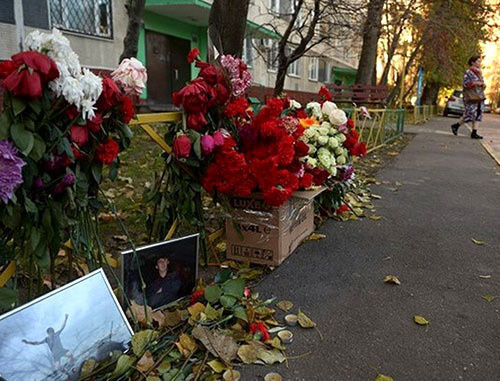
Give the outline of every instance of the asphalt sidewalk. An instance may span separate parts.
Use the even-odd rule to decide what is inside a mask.
[[[483,148],[479,141],[471,140],[464,129],[458,137],[452,136],[449,125],[454,121],[449,118],[437,118],[424,125],[406,128],[417,134],[404,151],[377,175],[378,180],[388,182],[371,189],[383,198],[374,201],[378,213],[383,217],[380,221],[365,220],[343,223],[330,221],[319,230],[328,236],[322,240],[309,242],[303,245],[258,287],[262,296],[291,300],[316,322],[325,340],[320,339],[318,331],[293,328],[295,337],[286,354],[299,357],[274,368],[253,366],[242,369],[242,380],[262,380],[266,372],[277,371],[287,380],[374,380],[379,372],[399,380],[499,380],[500,374],[500,169]],[[384,277],[389,274],[398,276],[402,283],[398,286],[384,283]],[[413,315],[422,315],[430,321],[430,326],[418,326],[413,321]],[[490,303],[483,299],[484,295],[499,296]],[[486,242],[484,246],[473,244],[472,238]],[[396,182],[403,184],[394,192]]]

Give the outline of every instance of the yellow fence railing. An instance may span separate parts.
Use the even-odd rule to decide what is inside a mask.
[[[413,117],[413,123],[416,124],[424,123],[431,119],[433,117],[437,115],[437,106],[433,105],[423,105],[419,106],[415,106],[414,108]]]

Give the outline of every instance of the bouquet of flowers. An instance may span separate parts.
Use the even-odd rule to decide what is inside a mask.
[[[15,259],[28,265],[30,272],[50,265],[52,272],[55,260],[63,242],[71,238],[76,252],[84,252],[93,256],[92,233],[96,233],[93,219],[100,205],[97,196],[100,184],[103,179],[104,168],[108,167],[110,178],[116,177],[119,162],[118,153],[128,147],[132,133],[127,125],[134,116],[133,97],[141,93],[147,78],[145,68],[135,59],[126,59],[110,77],[97,75],[82,67],[68,40],[56,29],[49,34],[36,31],[26,37],[26,51],[15,54],[11,60],[0,63],[0,85],[4,90],[3,112],[0,117],[0,226],[0,247],[4,248],[0,263]]]

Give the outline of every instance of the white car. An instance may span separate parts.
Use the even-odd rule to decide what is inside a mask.
[[[462,90],[455,90],[451,96],[447,99],[447,102],[443,112],[443,114],[445,117],[449,115],[455,115],[462,116],[464,112],[464,109],[463,94]]]

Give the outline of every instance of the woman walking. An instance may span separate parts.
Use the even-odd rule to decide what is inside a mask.
[[[465,109],[464,114],[459,121],[451,126],[452,131],[454,135],[457,135],[459,127],[464,124],[470,122],[472,125],[471,139],[482,139],[483,137],[478,134],[477,130],[482,119],[483,114],[485,97],[484,94],[485,85],[481,70],[481,60],[480,56],[476,55],[470,58],[468,62],[470,66],[466,71],[464,75],[463,84],[464,103]]]

